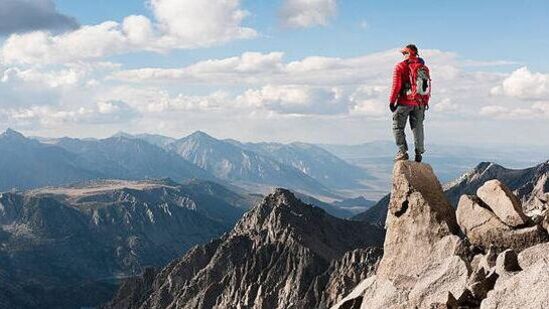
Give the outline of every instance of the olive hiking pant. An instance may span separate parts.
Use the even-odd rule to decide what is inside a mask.
[[[423,125],[425,113],[425,106],[415,106],[399,105],[393,114],[393,132],[399,151],[406,152],[408,151],[408,146],[406,140],[405,129],[408,118],[409,118],[410,126],[414,136],[415,152],[421,154],[425,152],[424,145],[424,125]]]

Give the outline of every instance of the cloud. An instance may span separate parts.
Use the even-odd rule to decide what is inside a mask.
[[[481,115],[490,117],[498,119],[515,120],[528,120],[545,119],[549,119],[549,102],[538,101],[534,103],[529,106],[521,107],[512,107],[497,105],[492,105],[486,106],[481,108],[480,113]]]
[[[286,60],[283,52],[248,52],[225,58],[203,60],[180,68],[145,68],[134,70],[121,70],[119,65],[106,62],[73,61],[58,65],[11,65],[0,67],[0,104],[3,123],[15,127],[56,135],[60,132],[75,132],[80,135],[108,135],[117,130],[141,132],[151,130],[160,133],[179,135],[198,129],[210,130],[226,137],[250,137],[266,139],[292,138],[306,139],[314,136],[317,141],[340,141],[336,131],[349,137],[348,142],[360,142],[365,138],[390,139],[390,113],[387,107],[392,68],[401,58],[396,48],[385,51],[353,57],[326,57],[313,55],[299,59]],[[545,100],[528,100],[502,95],[493,95],[489,90],[502,84],[513,73],[484,72],[471,69],[469,61],[452,52],[436,50],[421,50],[432,72],[434,91],[428,118],[436,136],[452,133],[450,128],[462,127],[466,134],[476,134],[474,128],[496,126],[503,119],[515,122],[542,122],[547,119],[549,106]],[[150,33],[144,23],[142,30],[127,37],[136,42],[149,39]],[[137,17],[136,24],[144,21]]]
[[[119,68],[118,64],[107,62],[97,62],[93,63],[68,63],[60,68],[48,69],[33,67],[26,68],[14,67],[10,67],[4,70],[3,74],[0,75],[0,82],[5,83],[10,83],[19,82],[35,84],[38,86],[46,86],[50,88],[55,88],[67,86],[90,86],[94,85],[95,80],[90,78],[93,74],[113,70]]]
[[[386,97],[390,87],[386,85],[366,85],[360,87],[349,97],[350,105],[350,114],[352,115],[374,117],[382,117],[388,114],[387,110]]]
[[[259,89],[250,89],[246,91],[235,100],[242,105],[248,105],[259,108],[263,108],[275,112],[283,114],[291,114],[324,115],[344,113],[348,111],[348,98],[341,89],[335,88],[322,88],[297,85],[267,85]]]
[[[39,30],[58,31],[72,30],[79,26],[77,21],[73,18],[60,13],[57,10],[55,4],[52,0],[1,0],[2,9],[0,11],[0,35],[8,35],[14,33],[19,33]]]
[[[491,90],[492,94],[497,95],[503,95],[515,98],[530,100],[537,100],[545,98],[549,95],[549,74],[545,74],[532,72],[526,67],[521,67],[513,72],[499,85]]]
[[[88,107],[84,106],[73,108],[58,106],[44,106],[36,105],[24,108],[18,108],[4,109],[1,113],[3,118],[7,119],[9,125],[20,127],[25,127],[34,129],[44,127],[57,127],[72,124],[84,125],[85,124],[120,124],[129,122],[140,117],[140,113],[131,107],[127,103],[120,101],[102,101]]]
[[[219,0],[205,1],[183,0],[150,0],[149,4],[155,21],[143,16],[132,15],[125,18],[122,22],[108,21],[95,25],[86,25],[74,31],[56,35],[43,31],[21,34],[15,34],[6,39],[1,51],[1,58],[4,63],[11,64],[20,63],[35,64],[72,62],[87,59],[95,59],[111,55],[139,51],[164,52],[175,49],[186,49],[204,47],[227,42],[232,40],[253,38],[257,35],[256,30],[240,25],[249,13],[240,8],[240,0]]]
[[[292,28],[304,28],[316,26],[324,26],[328,24],[329,20],[335,16],[337,12],[337,5],[336,0],[285,0],[279,12],[279,15],[282,25]]]
[[[430,107],[431,105],[433,109],[438,112],[450,112],[457,111],[459,108],[459,104],[455,103],[451,98],[445,98],[439,101],[433,100],[435,101],[430,102]]]
[[[360,83],[367,79],[389,77],[392,71],[392,67],[399,59],[399,54],[392,50],[380,53],[375,53],[359,57],[347,58],[340,58],[313,56],[290,62],[284,61],[284,54],[280,52],[263,53],[247,52],[237,57],[201,61],[183,68],[146,68],[116,72],[110,77],[121,81],[132,82],[160,82],[173,81],[194,83],[221,84],[286,84],[333,85],[353,84]],[[435,54],[434,58],[438,58]]]

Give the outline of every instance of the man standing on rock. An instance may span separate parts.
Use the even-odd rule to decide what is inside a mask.
[[[415,45],[411,44],[401,50],[404,60],[396,65],[394,70],[392,87],[389,105],[390,109],[393,113],[393,133],[399,150],[394,159],[396,161],[409,159],[407,152],[408,148],[406,140],[405,131],[406,124],[409,118],[410,126],[414,135],[415,153],[415,162],[422,162],[422,155],[425,151],[424,146],[424,128],[423,124],[425,112],[428,108],[428,102],[430,97],[431,85],[431,81],[428,69],[423,59],[419,57],[418,49]]]

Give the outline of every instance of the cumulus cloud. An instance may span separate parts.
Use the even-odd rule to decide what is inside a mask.
[[[74,31],[66,33],[55,35],[45,31],[11,35],[5,42],[1,52],[1,58],[4,63],[60,63],[85,59],[95,59],[110,55],[138,51],[164,52],[174,49],[183,49],[203,47],[226,42],[231,40],[251,38],[257,35],[256,30],[240,25],[249,13],[240,8],[240,0],[219,0],[205,1],[183,0],[150,0],[149,4],[154,17],[154,22],[144,16],[129,15],[122,22],[108,21],[95,25],[86,25]]]
[[[51,0],[2,0],[0,4],[2,8],[0,11],[0,35],[8,35],[14,33],[19,33],[39,30],[58,31],[62,31],[74,29],[79,26],[77,21],[73,18],[58,12],[56,8],[55,3]]]
[[[282,25],[293,28],[303,28],[321,25],[327,25],[330,19],[336,15],[337,9],[337,5],[336,0],[285,0],[279,12],[279,15]]]
[[[356,84],[374,78],[387,78],[391,73],[392,67],[399,59],[399,55],[394,50],[380,53],[375,53],[359,57],[341,58],[313,56],[290,62],[284,61],[284,54],[280,52],[263,53],[247,52],[237,57],[201,61],[183,68],[145,68],[115,72],[110,78],[128,82],[149,82],[154,81],[163,82],[170,81],[201,83],[213,83],[232,84],[236,83],[257,84],[290,84],[331,85]],[[441,58],[434,54],[434,58]]]
[[[59,126],[70,124],[77,124],[81,125],[88,124],[122,124],[133,120],[139,117],[140,113],[131,107],[127,103],[120,101],[99,101],[95,105],[72,108],[65,106],[49,106],[37,105],[21,108],[13,108],[1,110],[4,118],[8,120],[9,124],[19,127],[44,128]]]
[[[282,52],[261,53],[248,52],[236,57],[201,61],[182,68],[147,68],[114,72],[109,78],[124,82],[129,82],[145,85],[155,82],[164,86],[170,82],[204,85],[226,88],[249,86],[248,90],[239,95],[242,102],[257,102],[253,106],[279,113],[312,114],[347,114],[355,116],[379,118],[387,116],[387,105],[392,68],[401,59],[396,49],[354,57],[344,58],[311,56],[291,61],[286,61]],[[463,67],[470,67],[473,61],[462,60],[456,53],[435,50],[421,50],[432,72],[433,83],[435,91],[431,102],[436,118],[440,114],[451,113],[469,117],[479,117],[478,110],[485,105],[503,104],[507,100],[495,99],[488,90],[504,81],[506,74],[464,70]],[[495,61],[492,65],[499,65],[502,61]],[[492,116],[492,112],[482,116]]]
[[[337,114],[346,112],[348,108],[348,98],[342,90],[338,88],[323,88],[295,85],[268,85],[258,89],[250,89],[245,92],[236,99],[241,105],[249,105],[284,114],[306,114],[310,115],[315,114]]]
[[[503,95],[516,98],[530,100],[537,100],[545,98],[549,95],[549,74],[544,74],[530,71],[527,67],[521,67],[510,74],[502,83],[496,87],[492,88],[492,94],[497,95]]]

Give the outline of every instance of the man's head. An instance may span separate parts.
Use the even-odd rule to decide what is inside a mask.
[[[401,50],[401,52],[405,59],[409,59],[411,57],[415,57],[419,55],[418,49],[415,44],[410,44],[406,46]]]

